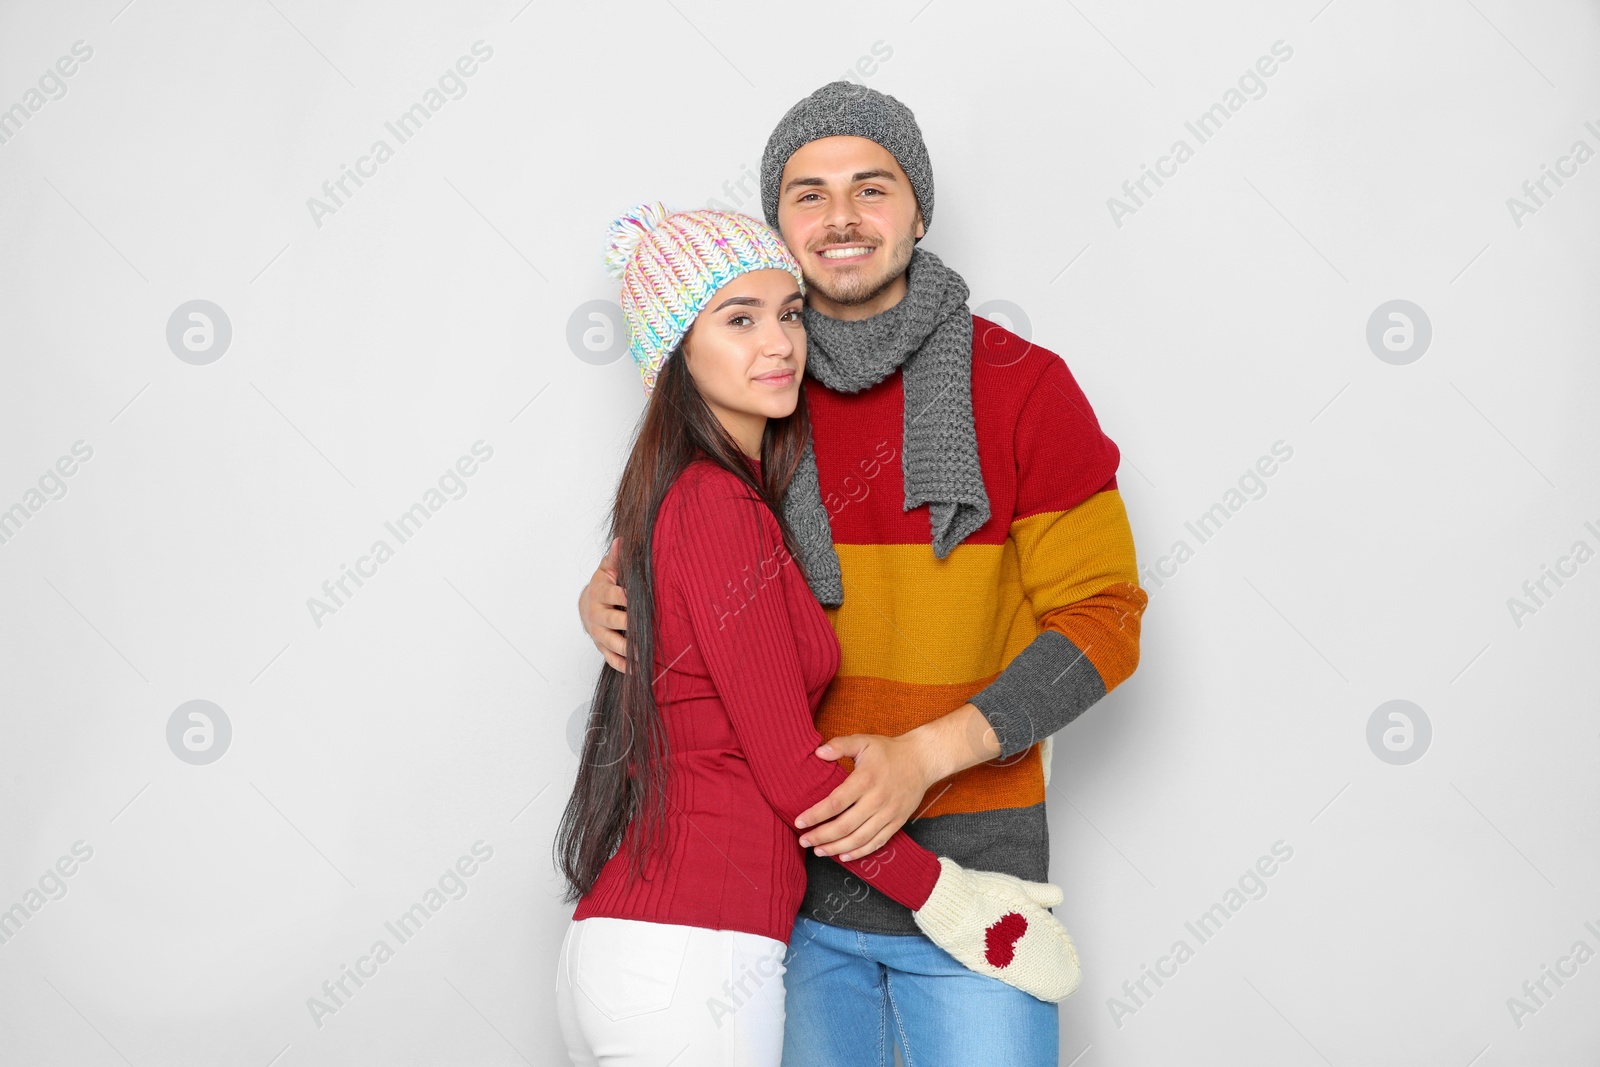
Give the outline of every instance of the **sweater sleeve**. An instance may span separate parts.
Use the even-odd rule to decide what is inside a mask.
[[[1138,664],[1140,620],[1149,597],[1138,585],[1134,542],[1115,476],[1121,453],[1101,428],[1084,394],[1059,355],[1035,348],[1045,364],[1020,413],[1015,433],[1018,495],[1009,534],[1017,549],[1022,583],[1041,630],[992,683],[971,698],[997,733],[1003,760],[1054,734],[1130,675]]]
[[[841,767],[815,754],[823,739],[815,729],[779,567],[799,566],[786,551],[778,525],[768,506],[735,477],[719,468],[705,473],[685,471],[662,506],[668,520],[658,527],[656,538],[669,537],[662,554],[666,580],[674,582],[684,598],[694,638],[762,795],[798,838],[794,822],[800,813],[826,797],[849,776]],[[921,908],[942,871],[937,857],[900,830],[876,852],[841,864],[906,908]],[[740,588],[743,605],[729,592]]]

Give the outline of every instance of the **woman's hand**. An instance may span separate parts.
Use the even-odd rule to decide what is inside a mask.
[[[999,979],[1045,1002],[1058,1002],[1076,991],[1081,983],[1081,965],[1071,936],[1048,909],[1062,903],[1062,890],[1054,884],[1027,881],[998,872],[965,869],[949,858],[940,856],[941,874],[926,902],[911,913],[919,928],[935,943],[973,971]]]
[[[610,666],[620,672],[626,673],[626,644],[625,633],[627,626],[625,590],[617,583],[617,574],[620,563],[620,538],[617,538],[580,594],[578,608],[583,627]]]

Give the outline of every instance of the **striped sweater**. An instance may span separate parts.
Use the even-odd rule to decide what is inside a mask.
[[[1001,755],[934,784],[904,829],[912,839],[970,869],[1003,871],[1032,881],[1049,881],[1045,799],[1048,738],[1134,672],[1146,593],[1139,588],[1133,539],[1115,476],[1120,456],[1061,357],[974,315],[972,400],[979,458],[991,512],[989,520],[941,560],[932,553],[927,505],[903,511],[903,383],[900,369],[869,389],[844,395],[806,378],[818,473],[842,574],[844,597],[840,607],[825,609],[841,645],[841,667],[815,713],[823,739],[854,733],[898,735],[973,702],[1001,740]],[[800,914],[839,926],[882,933],[919,933],[909,910],[863,883],[849,869],[807,850],[807,889]]]

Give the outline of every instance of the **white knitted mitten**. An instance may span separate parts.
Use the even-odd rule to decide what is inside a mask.
[[[1002,980],[1045,1002],[1058,1002],[1076,991],[1081,981],[1080,963],[1070,935],[1046,909],[1061,903],[1063,895],[1058,885],[1032,882],[997,872],[966,870],[948,857],[940,857],[942,873],[923,908],[911,912],[918,926],[934,942],[972,971]]]

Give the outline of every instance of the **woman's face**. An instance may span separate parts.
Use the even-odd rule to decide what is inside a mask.
[[[692,379],[714,413],[750,453],[749,441],[759,442],[766,419],[787,417],[796,407],[805,365],[805,333],[801,318],[803,300],[794,276],[775,267],[744,273],[717,290],[696,318],[684,340],[683,354]]]

